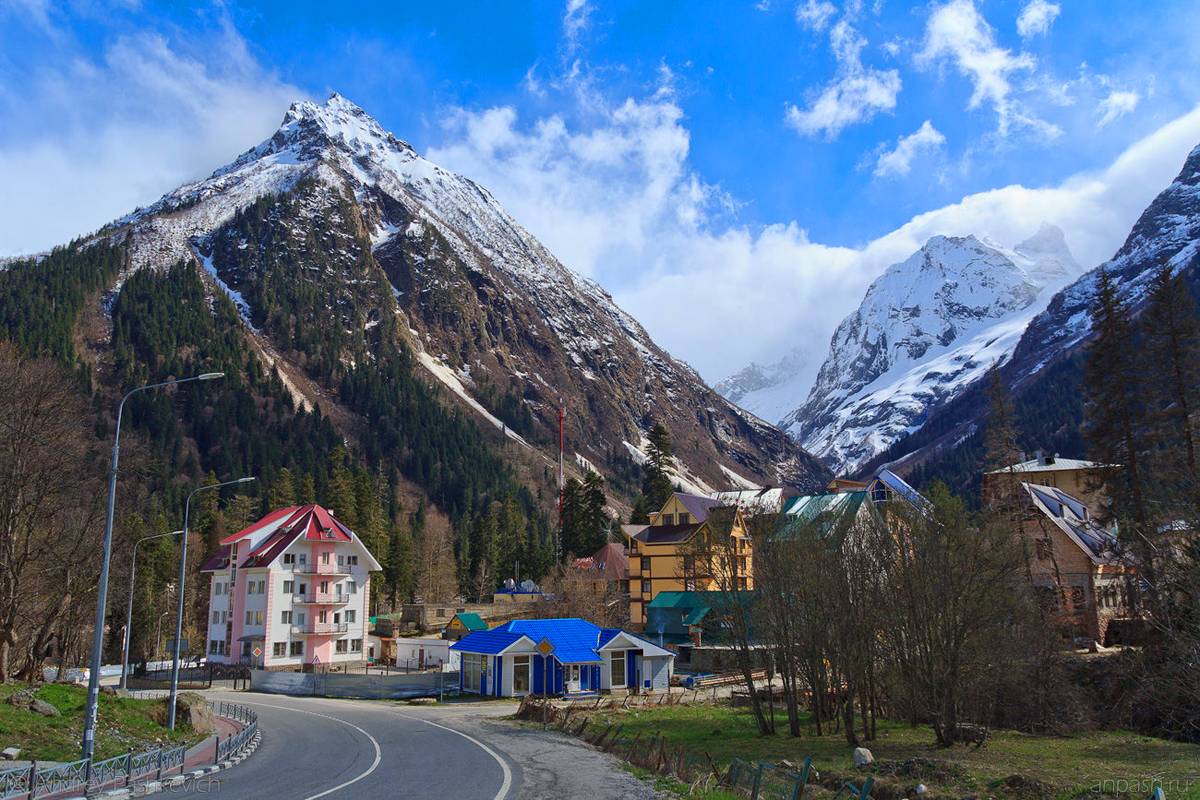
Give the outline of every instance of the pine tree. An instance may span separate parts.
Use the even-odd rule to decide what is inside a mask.
[[[588,470],[583,483],[583,492],[585,523],[582,540],[582,551],[589,555],[604,545],[607,540],[606,530],[611,522],[605,511],[607,500],[604,490],[604,479],[594,471]]]
[[[649,510],[656,513],[670,499],[673,489],[669,472],[672,462],[672,455],[669,432],[661,423],[654,423],[648,437],[647,459],[644,465],[644,475],[642,493],[646,498],[646,503]]]
[[[630,524],[648,524],[649,520],[649,513],[647,501],[645,495],[639,494],[634,500],[631,511],[630,520]]]
[[[348,455],[344,448],[339,445],[330,451],[328,459],[330,464],[330,478],[325,490],[325,501],[323,505],[343,523],[355,531],[357,526],[357,515],[352,472],[347,466]]]
[[[1193,415],[1200,406],[1200,328],[1193,296],[1184,277],[1164,263],[1152,276],[1148,303],[1141,318],[1141,327],[1145,341],[1144,353],[1147,360],[1145,388],[1148,393],[1157,448],[1166,462],[1158,473],[1159,485],[1172,486],[1167,497],[1190,497],[1192,506],[1200,502],[1197,492],[1198,473]]]
[[[1146,408],[1134,328],[1127,303],[1119,295],[1107,271],[1102,268],[1099,275],[1092,316],[1092,340],[1087,351],[1087,367],[1084,379],[1087,418],[1086,433],[1093,459],[1104,465],[1104,488],[1113,505],[1114,513],[1125,517],[1144,529],[1149,519],[1144,488],[1145,482],[1142,472],[1142,457],[1146,450]]]
[[[275,479],[272,483],[267,496],[267,505],[272,510],[282,509],[296,505],[296,498],[295,483],[290,469],[283,467],[276,475]]]
[[[984,437],[985,457],[985,467],[989,472],[989,496],[986,500],[994,511],[1011,516],[1021,513],[1020,479],[1010,468],[1020,461],[1015,418],[1012,405],[1008,398],[998,369],[993,368],[988,379],[988,395],[989,413]]]
[[[312,475],[307,473],[302,473],[296,481],[295,502],[300,505],[308,505],[316,502],[316,493],[314,480]]]

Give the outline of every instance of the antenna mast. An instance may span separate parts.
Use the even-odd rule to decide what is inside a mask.
[[[560,405],[558,413],[560,440],[560,445],[558,479],[559,496],[558,501],[558,535],[556,543],[556,555],[561,561],[561,541],[563,525],[564,497],[564,472],[563,468],[564,440],[564,427],[565,411],[560,397]]]

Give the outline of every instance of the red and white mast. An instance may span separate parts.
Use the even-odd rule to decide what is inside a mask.
[[[558,483],[559,493],[557,511],[558,509],[558,535],[556,541],[556,555],[561,560],[561,539],[563,526],[564,492],[565,485],[564,478],[564,427],[565,411],[560,398],[560,405],[558,413],[560,441],[558,476]]]

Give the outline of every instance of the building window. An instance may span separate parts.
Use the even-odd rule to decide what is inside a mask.
[[[351,652],[357,652],[362,653],[362,647],[363,641],[360,637],[359,639],[352,639],[350,643],[351,647],[350,646]]]
[[[626,656],[625,650],[611,653],[610,670],[610,686],[618,688],[625,686],[626,682],[625,678]]]
[[[209,654],[218,654],[221,643],[221,640],[210,640],[209,647]]]
[[[357,593],[357,583],[354,581],[348,581],[347,584],[348,590],[348,594],[353,595]]]
[[[641,583],[641,589],[642,593],[648,595],[651,591],[651,580],[643,580]]]
[[[296,554],[286,553],[282,556],[282,562],[285,566],[288,565],[295,565],[296,561]]]
[[[246,595],[252,595],[256,593],[256,585],[254,581],[248,581],[246,585]]]
[[[289,595],[295,593],[295,582],[290,580],[284,580],[283,583],[283,593]]]
[[[471,653],[463,653],[461,657],[461,664],[463,688],[466,690],[478,692],[480,690],[479,681],[479,667],[478,660],[481,656]]]
[[[662,525],[666,526],[670,526],[674,524],[674,514],[662,514]]]
[[[651,572],[651,559],[648,557],[643,557],[639,560],[641,561],[641,566],[640,568],[642,572],[647,574]]]
[[[286,656],[286,650],[287,642],[277,642],[273,644],[272,655],[275,657],[282,657]]]
[[[351,555],[347,557],[347,564],[351,566],[358,566],[358,555]]]
[[[224,584],[220,582],[215,582],[213,585],[213,593],[215,596],[219,596],[223,594]]]
[[[691,524],[690,513],[681,512],[679,515],[678,524],[681,525],[687,525]]]
[[[330,584],[328,580],[324,581],[321,581],[319,587],[319,594],[328,594],[330,589]]]
[[[345,564],[345,558],[343,554],[339,554],[337,558],[337,562],[339,567],[344,566]]]
[[[355,623],[356,619],[356,610],[347,610],[345,613],[345,620],[347,624]]]
[[[321,554],[321,564],[328,565],[330,562],[330,553],[327,551]]]
[[[248,610],[245,613],[245,625],[253,625],[253,612]]]
[[[290,643],[290,651],[289,655],[293,657],[303,657],[303,653],[304,645],[303,641],[294,641]]]
[[[261,579],[258,583],[258,594],[265,594],[266,581]]]
[[[301,626],[305,625],[306,619],[306,614],[303,612],[297,612],[295,616],[295,624]]]
[[[292,618],[292,612],[289,610],[281,611],[281,618],[280,620],[282,624],[291,624]]]
[[[297,554],[297,561],[298,565],[302,566],[306,565],[307,555],[303,553],[299,553],[301,554]]]
[[[528,693],[530,689],[530,656],[525,655],[521,656],[515,656],[513,662],[513,694],[515,695]]]
[[[211,619],[212,624],[219,624],[220,620],[220,611],[213,611],[212,614],[212,621]]]
[[[347,640],[340,639],[335,642],[335,652],[339,654],[343,654],[347,652],[347,647],[348,643]]]
[[[307,583],[298,583],[298,589],[296,594],[303,595],[307,593]]]

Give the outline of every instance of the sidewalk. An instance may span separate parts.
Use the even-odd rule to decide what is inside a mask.
[[[217,731],[215,735],[211,735],[201,742],[195,745],[186,752],[182,772],[215,763],[218,736],[223,740],[241,731],[244,727],[241,723],[218,716],[214,716],[215,724]]]

